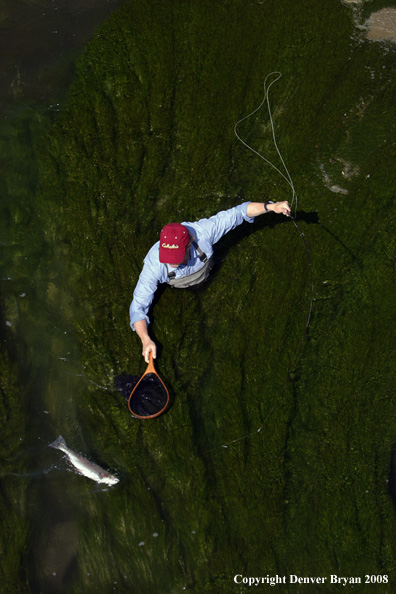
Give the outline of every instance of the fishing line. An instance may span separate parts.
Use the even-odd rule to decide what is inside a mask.
[[[282,176],[282,177],[289,185],[292,191],[291,207],[295,206],[295,216],[288,215],[288,217],[293,223],[304,243],[310,272],[310,298],[307,318],[303,334],[301,340],[287,371],[287,376],[282,388],[275,400],[271,409],[267,414],[266,422],[274,409],[276,404],[279,400],[286,388],[289,380],[292,381],[291,374],[296,366],[301,355],[303,346],[308,332],[313,304],[313,269],[311,257],[308,245],[304,234],[295,220],[297,209],[298,197],[296,193],[293,181],[281,153],[276,140],[275,130],[271,110],[269,98],[269,91],[272,85],[279,80],[282,76],[280,72],[272,72],[264,79],[264,95],[260,105],[249,114],[241,119],[235,124],[234,129],[235,135],[242,144],[263,160]],[[284,173],[258,151],[251,146],[244,140],[240,136],[237,129],[239,124],[248,119],[258,112],[263,106],[267,101],[267,106],[272,132],[273,142],[284,169]],[[256,430],[231,441],[206,451],[209,452],[220,447],[225,448],[237,442],[245,439],[260,432],[264,427],[264,423]],[[276,76],[267,86],[267,80],[274,75]]]
[[[273,84],[281,78],[281,73],[276,71],[267,75],[264,81],[264,93],[263,98],[259,106],[246,116],[237,121],[234,127],[234,133],[240,142],[251,151],[263,160],[271,167],[281,175],[284,180],[288,183],[292,191],[291,207],[295,204],[295,213],[297,210],[297,206],[298,198],[295,190],[293,181],[281,153],[276,140],[275,130],[273,120],[269,98],[269,91]],[[277,167],[259,152],[251,146],[244,140],[240,136],[237,129],[240,124],[248,119],[258,112],[263,106],[267,101],[267,107],[272,133],[273,141],[278,155],[284,168],[286,175]],[[272,75],[276,75],[276,77],[267,87],[267,81]]]

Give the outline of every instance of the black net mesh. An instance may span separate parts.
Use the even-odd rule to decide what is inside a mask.
[[[129,402],[130,410],[135,414],[139,416],[146,417],[152,416],[162,411],[167,404],[168,396],[166,389],[156,374],[152,373],[149,373],[144,376],[134,392],[133,393]]]

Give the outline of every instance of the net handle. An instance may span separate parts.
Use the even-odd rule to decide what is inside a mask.
[[[153,373],[157,375],[158,375],[156,371],[154,366],[153,353],[151,350],[149,353],[149,362],[147,367],[144,373],[143,374],[141,379],[146,375],[149,373]]]

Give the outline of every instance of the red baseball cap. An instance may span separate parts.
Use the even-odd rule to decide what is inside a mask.
[[[165,226],[162,230],[160,235],[159,256],[160,263],[173,264],[180,264],[184,258],[186,248],[190,240],[188,229],[184,226],[178,223],[172,223]]]

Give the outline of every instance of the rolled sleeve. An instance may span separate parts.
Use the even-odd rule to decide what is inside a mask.
[[[248,205],[252,202],[248,201],[246,202],[245,202],[238,207],[235,208],[241,208],[242,215],[245,221],[252,223],[254,222],[254,217],[250,217],[247,215],[247,211]]]

